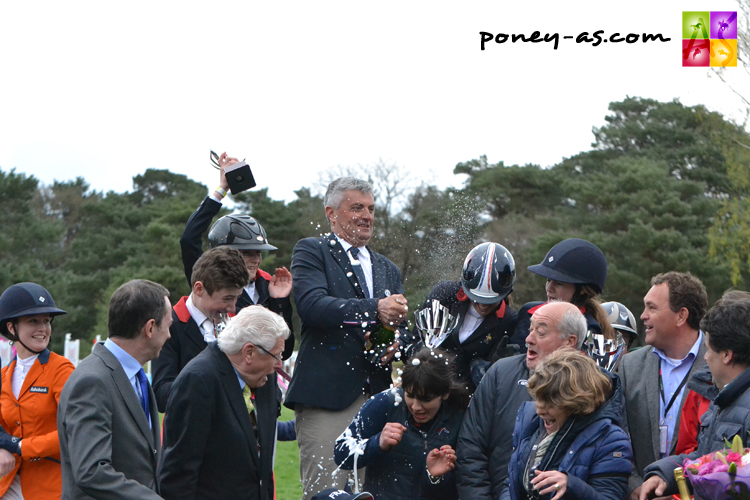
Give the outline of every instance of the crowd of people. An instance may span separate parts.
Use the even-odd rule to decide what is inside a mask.
[[[18,283],[0,295],[0,333],[13,342],[16,358],[2,370],[0,401],[0,499],[275,499],[274,459],[278,439],[298,441],[303,500],[504,499],[574,499],[645,500],[677,492],[672,469],[684,459],[716,451],[738,434],[747,445],[750,415],[750,293],[729,290],[710,310],[704,285],[692,274],[667,270],[652,279],[641,316],[645,347],[633,348],[639,334],[634,314],[618,302],[601,302],[607,275],[606,256],[592,242],[569,238],[551,248],[541,263],[528,269],[546,278],[545,299],[514,309],[511,296],[517,276],[514,258],[502,244],[480,243],[466,257],[459,280],[437,282],[423,305],[453,320],[440,343],[407,325],[408,304],[398,267],[368,246],[374,231],[375,204],[371,185],[349,176],[330,183],[323,202],[331,233],[301,240],[294,248],[291,269],[277,268],[272,276],[260,269],[263,251],[273,250],[260,223],[249,215],[227,215],[212,223],[229,188],[223,171],[238,161],[222,154],[220,184],[189,219],[180,243],[190,294],[171,303],[167,288],[142,278],[122,284],[110,298],[107,339],[76,367],[48,349],[53,318],[65,313],[40,284]],[[278,383],[284,361],[293,354],[292,294],[302,323],[295,368],[284,399]],[[384,329],[395,333],[382,353],[371,340]],[[292,422],[278,422],[282,403],[295,412]],[[150,382],[142,367],[151,360],[154,378]],[[200,242],[208,230],[209,249],[204,253]]]

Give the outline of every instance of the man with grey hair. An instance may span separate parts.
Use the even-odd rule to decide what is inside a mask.
[[[279,413],[275,370],[282,367],[281,355],[289,330],[282,317],[260,306],[248,306],[232,318],[215,343],[210,344],[180,372],[171,389],[164,420],[164,459],[159,471],[160,494],[167,500],[190,498],[195,500],[250,499],[269,500],[274,497],[273,462],[276,423]]]
[[[344,488],[350,474],[342,471],[333,476],[336,466],[333,456],[335,440],[347,427],[369,395],[389,388],[391,384],[390,362],[398,347],[397,341],[381,356],[371,362],[367,357],[369,335],[383,327],[405,332],[407,309],[399,269],[389,260],[366,247],[373,234],[375,204],[370,183],[346,176],[333,181],[328,187],[324,202],[326,215],[331,225],[331,233],[327,236],[302,239],[295,247],[292,260],[293,289],[298,311],[302,322],[300,350],[285,404],[295,410],[297,437],[300,450],[300,469],[304,487],[304,498],[308,499],[317,492],[331,487]]]
[[[518,411],[522,403],[532,399],[526,387],[528,377],[542,359],[558,349],[565,347],[580,349],[587,331],[586,319],[577,307],[567,302],[550,302],[537,309],[531,319],[530,330],[526,339],[527,353],[501,359],[492,365],[478,386],[463,422],[457,445],[457,485],[460,498],[489,500],[499,498],[507,475],[509,462],[512,451],[512,435]]]

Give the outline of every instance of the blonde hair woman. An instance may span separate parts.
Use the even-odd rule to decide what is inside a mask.
[[[602,371],[592,359],[571,348],[563,348],[551,354],[538,364],[528,383],[528,389],[535,401],[524,403],[519,410],[513,437],[514,450],[509,467],[509,476],[501,496],[503,500],[519,500],[543,498],[558,500],[564,496],[568,499],[598,498],[616,500],[624,498],[631,469],[632,449],[628,436],[619,426],[624,414],[622,390],[617,376]]]

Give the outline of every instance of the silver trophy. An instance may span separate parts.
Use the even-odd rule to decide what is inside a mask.
[[[213,319],[214,327],[214,332],[217,339],[221,333],[227,326],[230,318],[229,318],[228,314],[221,312],[223,313],[219,313],[219,320]]]
[[[625,344],[622,334],[617,330],[615,340],[605,339],[604,335],[594,333],[588,330],[586,340],[583,347],[587,355],[591,358],[602,368],[610,372],[615,372],[621,360]]]
[[[418,328],[421,333],[423,342],[426,346],[432,349],[439,347],[446,338],[455,328],[458,323],[459,317],[451,315],[448,309],[437,300],[432,299],[431,305],[421,310],[415,314],[415,321]]]

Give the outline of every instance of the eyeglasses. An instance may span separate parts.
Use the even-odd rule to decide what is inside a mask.
[[[271,356],[276,360],[281,363],[283,363],[283,360],[279,357],[273,354],[269,351],[263,347],[257,344],[256,345],[256,346],[267,354]]]

